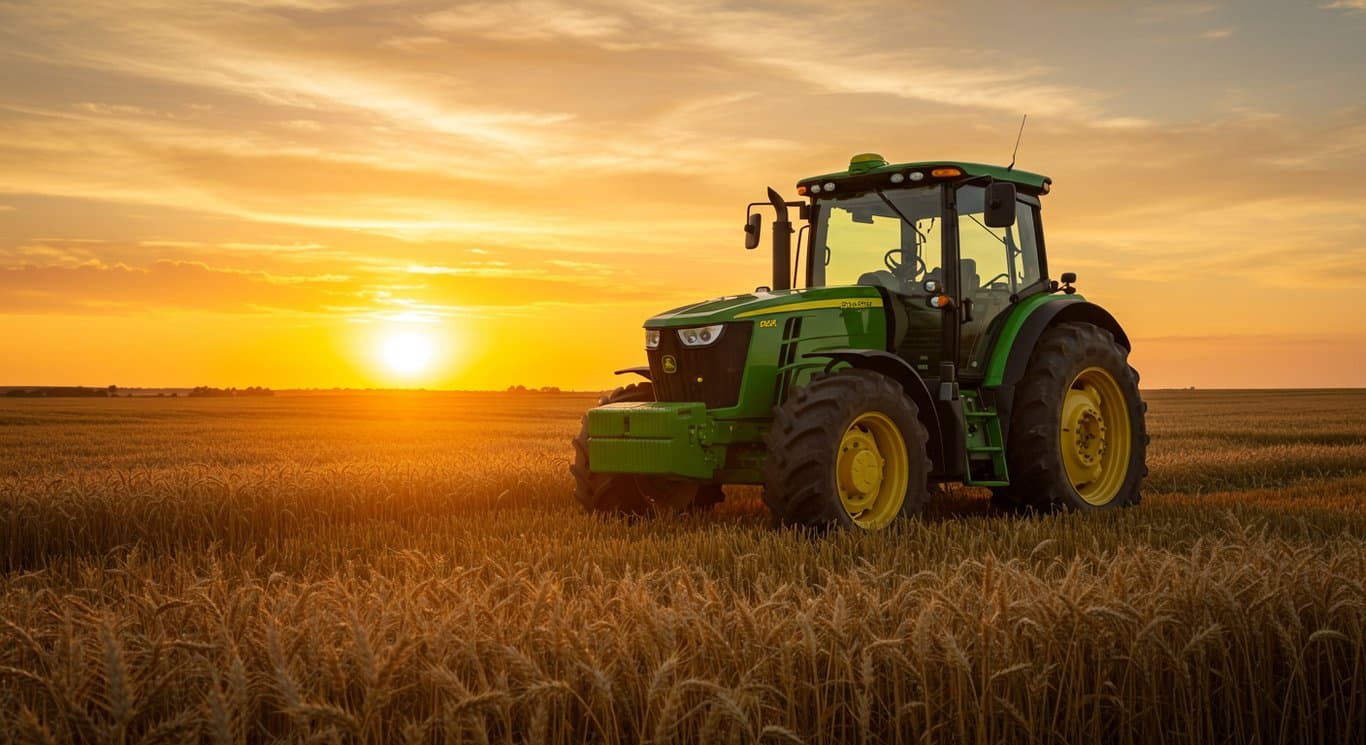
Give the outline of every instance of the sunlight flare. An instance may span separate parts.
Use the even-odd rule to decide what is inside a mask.
[[[379,351],[383,362],[388,369],[401,375],[413,375],[425,372],[430,368],[434,354],[434,344],[428,336],[414,330],[405,330],[388,335],[383,340]]]

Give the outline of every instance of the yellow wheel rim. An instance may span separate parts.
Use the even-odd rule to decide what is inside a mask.
[[[1127,477],[1131,448],[1131,429],[1128,407],[1122,390],[1112,374],[1100,367],[1090,367],[1078,374],[1065,393],[1060,424],[1060,446],[1062,458],[1070,483],[1083,500],[1092,505],[1101,506],[1110,503],[1119,493]]]
[[[842,505],[855,524],[865,529],[875,530],[885,527],[899,514],[905,499],[909,476],[909,458],[904,439],[899,429],[887,415],[874,411],[858,416],[842,436],[836,461],[836,485]]]

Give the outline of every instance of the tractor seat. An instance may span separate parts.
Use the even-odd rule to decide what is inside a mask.
[[[905,283],[892,272],[883,270],[862,274],[857,281],[856,285],[879,287],[898,294],[906,294]]]
[[[961,289],[964,297],[973,298],[981,289],[981,279],[976,268],[976,263],[974,259],[961,259],[959,273]],[[925,275],[924,281],[943,282],[943,273],[941,268],[936,267]],[[860,284],[864,284],[861,279]]]

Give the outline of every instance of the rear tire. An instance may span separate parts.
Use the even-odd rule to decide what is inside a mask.
[[[837,527],[880,530],[902,515],[920,514],[928,500],[928,432],[918,417],[918,409],[894,380],[872,371],[850,369],[834,374],[819,374],[774,411],[774,422],[766,441],[764,500],[781,524],[818,528]]]
[[[588,453],[588,418],[586,414],[581,421],[581,428],[574,440],[575,460],[569,469],[575,478],[575,498],[590,512],[614,514],[641,515],[653,512],[706,511],[725,498],[720,485],[648,475],[592,473]],[[599,405],[622,402],[648,402],[656,400],[651,382],[643,382],[620,387],[599,399]]]
[[[1128,351],[1107,331],[1089,323],[1064,323],[1047,329],[1032,353],[1027,370],[1016,390],[1007,454],[1011,486],[993,492],[993,505],[1011,512],[1024,509],[1096,511],[1128,507],[1141,502],[1141,483],[1146,474],[1145,457],[1148,440],[1144,418],[1146,407],[1139,394],[1137,373],[1128,363]]]

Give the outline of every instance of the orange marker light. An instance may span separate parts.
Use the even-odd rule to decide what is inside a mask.
[[[808,192],[808,188],[803,185],[797,187],[796,191],[798,195],[806,195]]]
[[[942,167],[940,168],[936,168],[931,171],[931,176],[937,178],[961,176],[963,172],[959,168],[953,167]]]

